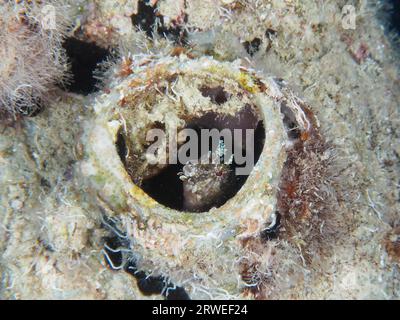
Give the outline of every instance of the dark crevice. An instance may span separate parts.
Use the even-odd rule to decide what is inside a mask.
[[[189,296],[183,287],[176,287],[175,289],[171,290],[169,290],[168,294],[164,297],[166,297],[166,300],[190,300],[190,298]]]
[[[288,136],[291,140],[295,140],[299,139],[301,135],[301,131],[298,125],[297,121],[293,112],[290,108],[287,107],[285,103],[281,103],[281,112],[283,115],[283,122]]]
[[[158,33],[171,41],[172,41],[177,45],[184,46],[188,44],[187,36],[187,31],[178,26],[168,28],[164,26],[158,28]],[[163,18],[161,18],[162,24],[163,22]]]
[[[139,28],[145,32],[148,37],[152,38],[155,31],[160,35],[172,41],[176,44],[183,46],[187,44],[187,32],[181,26],[167,27],[164,24],[164,17],[160,14],[156,12],[155,7],[153,7],[146,1],[140,0],[138,8],[138,13],[131,16],[133,25]]]
[[[127,147],[124,135],[120,132],[119,132],[117,136],[116,145],[118,154],[125,167],[126,165],[126,157],[128,153]]]
[[[181,287],[176,286],[169,282],[162,276],[150,276],[144,272],[137,270],[136,264],[132,261],[128,261],[125,267],[125,271],[135,277],[137,281],[138,286],[143,295],[147,296],[154,295],[162,295],[168,300],[190,300],[190,298],[186,291]]]
[[[279,230],[281,226],[281,216],[279,212],[277,211],[275,212],[274,221],[272,221],[271,225],[268,226],[262,231],[261,236],[262,239],[267,241],[272,240],[277,238],[279,234]]]
[[[111,55],[110,51],[100,47],[93,43],[88,43],[71,37],[64,40],[63,46],[69,59],[71,66],[72,80],[64,86],[66,90],[75,93],[87,95],[96,91],[99,80],[94,77],[94,72],[100,63],[104,62]]]
[[[115,269],[118,270],[118,268],[122,266],[123,262],[123,256],[121,251],[116,251],[121,247],[122,243],[118,237],[108,237],[104,239],[106,246],[104,247],[104,251],[105,251],[108,257],[106,260],[109,265],[111,269]],[[110,259],[111,263],[107,260]]]
[[[43,189],[47,192],[49,192],[51,189],[51,184],[48,180],[43,177],[41,177],[40,182],[40,186],[44,188]]]
[[[172,209],[178,210],[182,210],[183,206],[183,182],[179,178],[178,173],[182,171],[183,165],[181,164],[175,164],[173,165],[169,165],[157,175],[143,181],[141,188],[149,195],[160,203]]]
[[[234,157],[232,163],[228,165],[227,172],[227,179],[221,187],[221,193],[213,199],[209,196],[203,206],[195,209],[185,208],[184,187],[183,181],[178,177],[186,163],[172,164],[168,165],[157,174],[143,180],[139,186],[150,196],[162,205],[175,210],[197,212],[205,212],[214,207],[218,208],[223,205],[230,199],[235,196],[245,183],[249,175],[235,175],[236,169],[245,166],[245,164],[239,166]],[[232,130],[235,129],[255,129],[254,136],[254,150],[242,150],[243,156],[248,152],[254,152],[254,163],[257,163],[263,149],[265,141],[265,129],[262,121],[259,121],[249,106],[242,111],[236,117],[225,115],[217,115],[214,113],[207,113],[201,117],[190,120],[187,127],[196,131],[199,138],[199,147],[198,154],[200,160],[201,154],[200,147],[202,143],[200,133],[202,129],[214,129],[221,130],[225,128]],[[217,94],[212,98],[220,101],[222,92],[225,96],[225,92],[215,88],[213,92]],[[243,146],[246,145],[245,141],[246,137],[242,136]],[[119,138],[117,139],[117,149],[119,150],[118,144]],[[209,174],[213,174],[212,167]],[[235,139],[233,139],[233,147],[235,144]],[[210,89],[206,88],[209,95]],[[208,146],[212,145],[209,140]]]
[[[159,294],[163,291],[164,287],[164,278],[162,277],[148,277],[148,276],[145,272],[141,271],[140,271],[135,274],[135,276],[139,289],[145,295],[154,295]]]
[[[393,32],[395,32],[398,36],[400,33],[400,1],[396,0],[391,0],[393,1],[388,1],[390,2],[392,6],[392,10],[390,11],[389,20],[389,29]]]
[[[252,56],[258,52],[262,43],[261,39],[259,38],[255,38],[251,41],[247,41],[243,43],[244,46],[247,52],[250,56]]]
[[[277,36],[277,31],[273,29],[269,28],[268,28],[265,33],[265,36],[270,40],[271,40]]]
[[[227,102],[230,97],[228,93],[224,90],[222,86],[219,86],[212,88],[205,86],[204,86],[199,89],[203,96],[205,97],[209,97],[214,104],[216,104],[220,105],[226,102]]]
[[[142,30],[145,31],[148,37],[152,37],[154,29],[156,28],[156,14],[154,8],[145,1],[141,0],[138,4],[138,13],[133,15],[132,16],[132,22],[134,26],[136,26]]]
[[[400,33],[400,0],[385,0],[387,1],[382,1],[378,10],[377,15],[378,18],[382,23],[385,27],[387,33],[394,33],[397,37]]]
[[[122,249],[129,249],[129,241],[125,238],[121,238],[121,235],[125,237],[127,236],[117,229],[113,221],[104,216],[103,218],[105,222],[102,227],[110,231],[110,236],[104,238],[104,258],[110,269],[118,271],[122,269],[136,279],[138,287],[142,294],[146,296],[155,295],[161,295],[167,299],[165,300],[190,300],[189,296],[183,287],[176,286],[161,276],[154,277],[149,275],[145,272],[137,268],[135,261],[124,255]]]

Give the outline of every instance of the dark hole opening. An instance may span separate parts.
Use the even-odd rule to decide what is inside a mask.
[[[135,275],[139,289],[141,290],[143,294],[148,295],[159,294],[163,291],[164,285],[164,281],[163,277],[148,277],[148,276],[145,272],[141,271],[140,271],[135,274]]]
[[[93,73],[97,67],[99,63],[104,62],[111,53],[105,49],[100,47],[93,43],[88,43],[71,37],[64,40],[63,46],[69,59],[71,67],[72,78],[70,82],[64,85],[65,89],[71,92],[87,95],[96,91],[99,80],[95,78]]]
[[[149,276],[143,271],[138,271],[136,266],[133,261],[128,261],[125,267],[125,271],[135,277],[140,291],[146,296],[158,294],[162,294],[167,300],[190,300],[189,296],[183,287],[175,286],[171,283],[167,281],[164,277],[160,276],[155,277]]]
[[[109,262],[106,258],[106,261],[112,269],[116,268],[117,270],[123,263],[123,256],[121,251],[117,251],[117,250],[122,244],[118,237],[108,237],[104,239],[107,246],[103,247],[110,261]]]
[[[260,48],[262,42],[260,38],[255,38],[251,41],[247,41],[243,43],[244,46],[247,52],[250,56],[252,56],[258,52]]]
[[[160,14],[156,12],[156,6],[152,7],[148,1],[139,0],[138,10],[137,14],[132,15],[132,24],[142,30],[146,33],[148,37],[153,37],[153,32],[155,31],[160,35],[182,46],[187,44],[187,32],[183,28],[179,26],[167,27],[164,24],[164,17]],[[156,22],[158,18],[159,23]]]
[[[275,218],[273,222],[262,231],[261,236],[262,239],[267,241],[275,239],[278,237],[280,228],[281,226],[281,215],[277,210],[275,213]]]
[[[155,27],[156,21],[156,16],[154,8],[145,1],[141,0],[138,4],[138,12],[136,15],[132,15],[132,21],[133,25],[134,25],[145,31],[148,37],[152,37],[152,34]]]
[[[144,191],[160,203],[170,208],[177,210],[182,210],[183,206],[183,183],[179,178],[178,173],[182,171],[183,165],[181,164],[176,164],[172,165],[169,165],[157,175],[151,178],[144,180],[141,187]]]
[[[46,179],[43,177],[41,177],[40,182],[41,187],[43,187],[45,191],[50,191],[51,187],[51,183]]]
[[[282,103],[281,108],[281,112],[283,115],[283,122],[287,133],[289,138],[293,140],[295,140],[299,139],[301,135],[301,131],[298,126],[295,116],[292,110],[287,107],[284,103]]]
[[[125,167],[126,165],[126,157],[128,153],[127,148],[127,147],[124,135],[120,132],[119,132],[117,136],[116,145],[118,154]]]
[[[392,10],[388,13],[390,14],[389,19],[389,30],[396,33],[397,35],[397,37],[400,33],[400,1],[396,0],[387,1],[392,5]]]
[[[146,193],[161,204],[169,208],[181,211],[198,212],[205,212],[214,207],[219,207],[223,205],[237,193],[245,183],[249,175],[236,175],[236,168],[245,167],[246,164],[239,165],[233,156],[233,161],[222,168],[211,165],[200,172],[213,180],[224,174],[224,178],[216,191],[200,190],[205,201],[195,206],[188,206],[185,198],[189,194],[185,190],[185,183],[180,179],[185,163],[169,164],[157,174],[153,175],[149,178],[145,178],[139,185]],[[202,118],[193,119],[187,127],[193,129],[198,133],[199,141],[199,148],[198,153],[201,157],[201,138],[200,129],[216,129],[221,130],[225,128],[232,130],[235,129],[254,129],[254,165],[256,164],[262,152],[265,141],[265,129],[262,121],[258,120],[256,115],[249,109],[246,108],[236,117],[224,115],[219,118],[213,113],[205,114]],[[124,163],[126,152],[126,147],[122,137],[118,137],[117,142],[117,150]],[[208,125],[210,121],[218,128],[213,128]],[[242,155],[245,157],[248,150],[242,150]],[[244,135],[242,138],[243,146],[246,146]],[[233,138],[233,147],[236,141]],[[206,193],[211,191],[211,195]],[[207,145],[211,146],[211,142]],[[223,173],[219,172],[223,169]]]
[[[138,269],[134,261],[127,259],[124,260],[124,257],[120,248],[129,248],[129,242],[125,239],[123,239],[116,235],[111,235],[103,239],[105,244],[104,248],[107,258],[105,255],[105,260],[109,267],[114,270],[118,270],[122,267],[124,271],[135,277],[139,289],[144,295],[148,296],[157,294],[161,294],[168,300],[190,300],[189,296],[183,287],[176,286],[170,282],[167,282],[165,278],[161,276],[156,277],[148,276],[145,272]],[[111,227],[115,229],[115,225],[111,221],[104,217],[104,218]],[[112,232],[116,231],[104,225],[102,225]],[[117,231],[121,234],[124,234],[120,231]]]
[[[277,31],[270,28],[268,28],[265,33],[265,36],[271,40],[272,38],[276,37],[277,33]]]
[[[209,97],[213,103],[220,105],[228,101],[229,97],[229,94],[220,86],[218,86],[214,88],[204,86],[199,89],[203,96],[205,97]]]

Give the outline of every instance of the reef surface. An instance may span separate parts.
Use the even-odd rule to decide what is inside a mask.
[[[0,298],[5,299],[357,299],[398,299],[400,295],[400,221],[399,60],[395,37],[386,29],[385,3],[364,1],[204,0],[112,1],[1,1],[0,56],[0,192]],[[200,129],[208,127],[223,129],[256,129],[256,163],[250,174],[238,180],[232,175],[237,159],[222,165],[198,165],[189,161],[178,166],[152,165],[153,158],[146,154],[145,132],[151,129]],[[208,155],[219,157],[222,144]],[[178,145],[186,141],[178,136]]]

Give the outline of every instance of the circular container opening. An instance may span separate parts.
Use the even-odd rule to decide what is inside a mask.
[[[242,110],[235,115],[226,114],[210,111],[198,116],[184,118],[186,125],[183,129],[190,131],[192,135],[180,138],[182,130],[177,135],[177,148],[175,152],[169,145],[167,153],[171,161],[171,154],[176,157],[176,162],[169,161],[161,166],[147,166],[147,168],[139,178],[137,168],[142,168],[145,164],[145,155],[130,156],[131,161],[127,161],[129,150],[129,144],[123,132],[119,133],[116,142],[116,147],[121,160],[134,183],[160,204],[179,211],[196,212],[205,212],[223,205],[230,199],[235,196],[245,183],[252,169],[259,159],[265,143],[265,131],[264,124],[258,110],[255,106],[246,105]],[[205,93],[211,94],[217,103],[225,100],[224,93],[217,88]],[[159,123],[154,123],[154,128],[162,129],[164,127]],[[182,161],[181,153],[186,155]],[[193,147],[188,150],[187,145]]]

